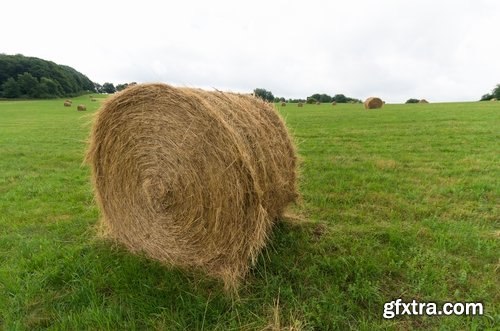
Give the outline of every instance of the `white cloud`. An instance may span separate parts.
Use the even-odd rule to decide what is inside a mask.
[[[19,0],[3,4],[0,28],[3,32],[0,52],[17,53],[44,58],[72,66],[97,82],[162,81],[180,85],[247,91],[257,87],[269,88],[276,95],[291,97],[304,97],[316,92],[333,94],[340,93],[360,98],[378,94],[389,102],[401,102],[411,97],[424,98],[435,101],[476,100],[500,82],[500,45],[495,42],[500,25],[497,15],[500,9],[500,2],[493,0],[459,1],[441,0],[321,1],[317,0],[299,1],[231,1],[227,0],[203,1],[186,0],[174,3],[146,0],[140,2],[90,0],[84,3]]]

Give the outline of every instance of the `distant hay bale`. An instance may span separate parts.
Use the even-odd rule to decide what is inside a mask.
[[[281,105],[283,107],[287,106],[286,105],[286,102],[282,102]]]
[[[77,110],[80,111],[86,111],[86,106],[82,104],[80,104],[77,106]]]
[[[72,104],[72,100],[70,99],[67,99],[64,101],[69,103]]]
[[[496,98],[493,98],[489,100],[493,102],[496,101],[498,100]]]
[[[65,101],[64,104],[65,107],[71,107],[72,105],[72,103],[68,101]]]
[[[332,106],[336,106],[337,104],[337,102],[333,101],[331,104]]]
[[[96,116],[90,137],[86,158],[91,167],[96,200],[102,213],[101,223],[105,235],[121,243],[132,252],[141,252],[166,264],[198,269],[223,280],[226,289],[234,289],[255,261],[266,242],[275,221],[281,217],[285,206],[297,198],[296,183],[296,155],[294,146],[284,124],[273,105],[251,96],[186,88],[176,88],[163,84],[145,84],[130,87],[106,100]]]
[[[317,105],[321,105],[321,102],[317,101],[316,104]]]
[[[303,103],[301,102],[299,102],[298,105],[298,107],[303,107]]]
[[[92,98],[91,97],[91,102],[96,102],[97,100],[98,99]]]
[[[377,109],[382,107],[383,106],[383,102],[380,98],[376,97],[369,97],[369,98],[365,100],[364,105],[365,109]]]
[[[421,99],[420,101],[419,99],[419,103],[426,104],[430,103],[425,99]]]

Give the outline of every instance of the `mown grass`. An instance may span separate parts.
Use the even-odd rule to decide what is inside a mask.
[[[293,217],[278,225],[268,246],[235,299],[224,295],[221,284],[200,274],[170,268],[129,253],[117,246],[97,239],[95,227],[99,214],[93,201],[88,168],[81,164],[92,114],[99,105],[85,96],[74,99],[74,105],[85,102],[89,110],[86,114],[62,107],[62,101],[0,101],[0,329],[12,330],[57,329],[129,329],[206,330],[303,329],[307,330],[448,329],[492,329],[499,324],[499,293],[500,103],[466,103],[415,105],[387,105],[381,110],[366,111],[359,105],[315,105],[278,107],[295,137],[301,158],[300,181],[303,203],[292,208]],[[388,320],[382,319],[383,303],[398,298],[428,302],[446,302],[480,301],[485,305],[485,317],[454,316],[438,317],[404,316]]]

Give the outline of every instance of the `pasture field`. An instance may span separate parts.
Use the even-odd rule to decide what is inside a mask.
[[[78,330],[82,329],[117,330],[289,330],[409,330],[413,329],[476,330],[495,329],[500,324],[500,209],[500,102],[396,105],[387,104],[381,110],[364,110],[361,105],[277,106],[295,138],[301,159],[300,178],[301,204],[292,207],[287,218],[278,224],[268,246],[241,288],[238,298],[224,295],[221,283],[199,274],[166,267],[140,256],[131,255],[120,247],[96,237],[96,224],[100,214],[93,200],[88,167],[81,164],[92,117],[103,97],[92,103],[87,95],[73,99],[73,108],[63,108],[63,100],[23,101],[0,101],[0,330]],[[398,298],[423,302],[482,302],[485,316],[401,316],[390,319],[382,318],[384,303]],[[86,103],[88,112],[76,112],[77,103]]]

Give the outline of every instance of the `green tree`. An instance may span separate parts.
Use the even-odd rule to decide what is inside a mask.
[[[317,102],[318,100],[311,96],[312,97],[307,97],[306,102],[308,104],[313,104]]]
[[[41,77],[40,82],[35,90],[34,97],[39,98],[53,98],[63,96],[63,90],[59,83],[58,82],[46,77]]]
[[[38,83],[31,91],[29,96],[33,98],[50,98],[51,96],[49,94],[47,85],[45,84]]]
[[[15,79],[21,92],[18,97],[49,97],[57,95],[62,96],[73,96],[81,93],[85,91],[95,91],[94,84],[84,75],[72,68],[67,66],[59,65],[53,62],[31,57],[26,57],[20,54],[12,55],[0,54],[0,88],[10,78]],[[44,77],[53,81],[55,86],[50,82],[45,80],[41,82]],[[12,81],[7,85],[13,86]],[[12,90],[7,93],[13,95]],[[58,93],[53,93],[55,88]],[[18,80],[21,75],[22,79]]]
[[[319,101],[322,103],[328,103],[332,102],[332,97],[326,94],[321,94],[319,98]]]
[[[315,100],[315,102],[320,100],[321,95],[319,93],[315,93],[317,94],[312,94],[314,95],[310,96],[310,98]]]
[[[46,77],[42,77],[40,81],[40,84],[44,84],[47,88],[47,90],[50,96],[57,97],[63,96],[63,90],[61,86],[58,82]]]
[[[354,99],[348,98],[342,94],[337,94],[333,97],[332,101],[334,101],[338,103],[348,103],[346,102],[351,101]]]
[[[18,84],[14,78],[10,77],[11,78],[8,78],[6,82],[2,85],[3,95],[6,98],[19,98],[21,95],[20,89]]]
[[[487,101],[492,99],[493,97],[492,95],[488,93],[488,94],[483,95],[480,100],[481,101]]]
[[[102,85],[101,85],[98,83],[94,83],[94,90],[98,93],[103,93],[103,89]]]
[[[500,100],[500,84],[497,84],[495,88],[493,89],[491,93],[486,94],[481,97],[480,101],[486,101],[490,100],[494,98],[498,100]]]
[[[121,91],[127,88],[130,85],[127,83],[123,84],[117,84],[116,87],[116,91]]]
[[[341,103],[355,103],[362,102],[359,100],[354,98],[346,97],[345,95],[341,94],[336,94],[335,96],[331,97],[330,95],[326,94],[322,94],[316,93],[307,98],[307,103],[312,104],[317,102],[326,103],[334,102]]]
[[[332,101],[334,99],[329,95],[324,93],[322,94],[316,93],[307,98],[307,100],[311,100],[307,102],[310,103],[314,103],[320,101],[318,102],[324,103],[328,103]]]
[[[29,73],[25,72],[19,75],[18,74],[17,82],[19,86],[21,94],[21,95],[31,97],[36,97],[38,84],[39,84],[38,80]]]
[[[500,100],[500,84],[497,84],[495,88],[493,89],[492,94],[493,98],[497,98],[495,99]]]
[[[271,102],[273,102],[275,99],[274,94],[273,96],[272,92],[262,88],[257,88],[255,89],[254,90],[254,95],[257,97],[259,97],[266,101]]]
[[[412,98],[408,99],[405,103],[407,104],[414,103],[419,103],[419,100],[414,98]]]
[[[106,93],[112,94],[116,92],[116,88],[115,87],[112,83],[107,82],[103,84],[102,89],[103,92]]]

